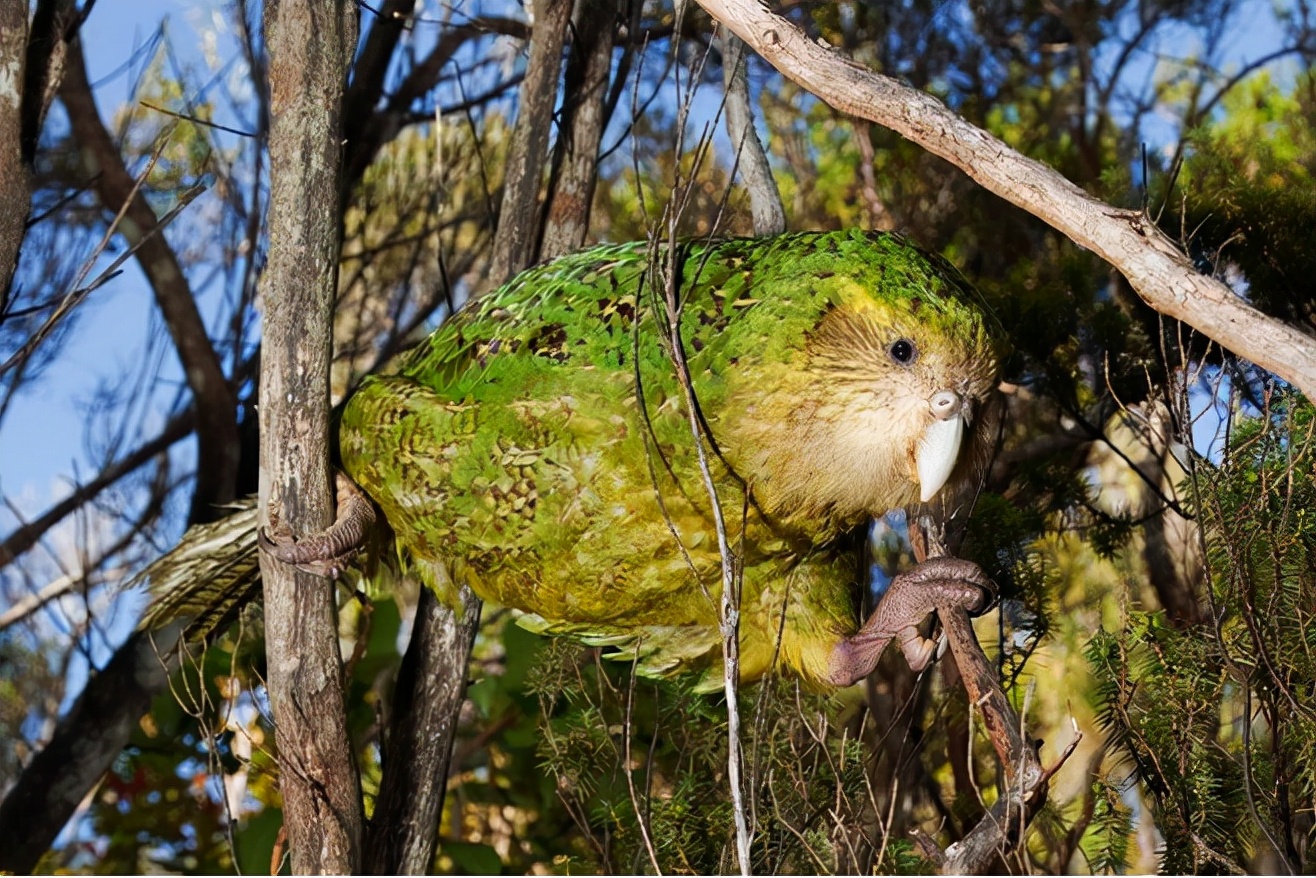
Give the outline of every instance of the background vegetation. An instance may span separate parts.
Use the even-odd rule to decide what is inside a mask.
[[[791,228],[895,227],[951,258],[987,295],[1015,345],[1007,370],[1008,429],[964,550],[1002,585],[1002,602],[977,627],[1048,766],[1082,733],[1022,843],[997,864],[1008,872],[1311,871],[1316,798],[1316,426],[1311,403],[1283,383],[1147,306],[1102,261],[895,134],[839,115],[751,56],[747,65],[753,106]],[[44,427],[21,419],[23,400],[58,390],[84,352],[111,350],[84,388],[85,449],[63,495],[41,505],[5,492],[0,583],[0,838],[53,837],[70,813],[19,808],[23,785],[66,790],[73,822],[39,867],[91,872],[261,872],[287,865],[260,613],[245,610],[170,676],[161,672],[162,645],[131,632],[142,601],[131,577],[182,533],[255,488],[259,286],[267,245],[269,93],[259,7],[235,0],[196,25],[199,42],[180,43],[166,21],[121,52],[130,101],[107,101],[82,60],[111,6],[38,0],[21,27],[29,70],[49,69],[50,110],[16,119],[25,174],[0,178],[6,204],[28,204],[21,258],[0,304],[0,435],[38,437]],[[538,2],[357,3],[361,35],[344,102],[342,232],[332,383],[336,399],[495,278],[586,241],[636,239],[654,230],[675,193],[684,234],[746,234],[753,228],[721,116],[724,53],[706,14],[663,2],[581,0],[572,22]],[[1120,0],[1068,2],[775,3],[798,25],[870,67],[937,95],[958,113],[1113,205],[1143,209],[1209,273],[1316,339],[1316,29],[1307,0]],[[486,606],[476,641],[433,868],[451,872],[717,872],[736,868],[725,764],[725,704],[672,683],[642,681],[598,651],[534,636]],[[756,872],[927,871],[921,839],[947,846],[979,821],[996,798],[997,767],[947,659],[917,677],[892,658],[866,685],[823,699],[780,679],[742,692]],[[349,731],[369,816],[380,787],[399,668],[418,602],[415,584],[351,578],[337,590]],[[897,517],[873,529],[874,583],[910,561],[905,529]],[[115,315],[115,301],[144,288],[156,304],[139,326]],[[554,75],[533,79],[528,47],[547,45]],[[37,759],[74,740],[102,759]],[[25,477],[3,461],[4,492]],[[512,210],[506,192],[519,185],[530,195]]]

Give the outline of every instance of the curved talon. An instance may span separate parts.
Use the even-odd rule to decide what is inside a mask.
[[[938,641],[923,637],[917,626],[910,626],[901,630],[898,634],[902,651],[910,668],[917,673],[930,665],[937,654]]]
[[[272,530],[268,532],[263,528],[258,531],[258,543],[261,549],[274,558],[309,573],[332,578],[337,576],[362,546],[376,519],[373,503],[350,478],[339,471],[336,475],[336,521],[325,530],[296,540],[287,529],[274,522]]]
[[[837,645],[830,660],[829,677],[838,686],[850,685],[873,672],[887,644],[894,638],[899,638],[902,650],[911,668],[917,672],[930,664],[936,654],[937,642],[922,637],[917,627],[928,614],[940,607],[962,607],[972,614],[982,614],[994,604],[996,593],[995,585],[976,564],[956,558],[939,557],[926,560],[915,568],[895,577],[872,615],[858,632]]]

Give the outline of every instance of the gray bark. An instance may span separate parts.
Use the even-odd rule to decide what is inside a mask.
[[[272,506],[296,536],[325,530],[333,520],[329,443],[331,322],[336,290],[340,230],[337,208],[342,182],[342,106],[346,76],[356,44],[356,7],[350,0],[269,0],[265,10],[264,33],[269,56],[270,110],[270,251],[261,286],[264,302],[261,388],[261,510],[267,525]],[[357,873],[361,866],[363,811],[355,755],[348,733],[332,584],[325,579],[295,570],[262,553],[261,570],[264,584],[269,694],[274,716],[285,821],[294,874]]]
[[[783,204],[771,170],[766,152],[755,131],[748,87],[748,59],[743,42],[725,28],[721,28],[726,123],[737,167],[749,195],[754,234],[760,237],[785,232],[786,222]]]

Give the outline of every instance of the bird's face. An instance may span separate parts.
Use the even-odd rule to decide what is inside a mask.
[[[807,407],[815,456],[833,470],[831,477],[814,479],[816,487],[836,494],[835,505],[852,508],[864,504],[868,514],[935,498],[970,455],[970,448],[983,440],[978,417],[997,383],[997,355],[979,310],[957,299],[930,296],[880,299],[860,292],[846,298],[824,318],[808,341],[806,366],[814,391]]]

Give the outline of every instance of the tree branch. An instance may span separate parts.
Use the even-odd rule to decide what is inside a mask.
[[[297,536],[324,530],[333,521],[329,441],[331,328],[339,255],[339,202],[342,185],[342,108],[346,75],[356,44],[356,12],[353,0],[270,0],[265,6],[264,33],[269,55],[270,111],[270,250],[262,285],[265,304],[260,391],[262,523],[270,524],[272,506]],[[348,733],[332,586],[325,579],[290,568],[262,551],[261,572],[264,585],[269,695],[274,714],[284,812],[294,874],[355,873],[361,866],[363,811],[355,755]]]
[[[1310,398],[1316,398],[1316,343],[1296,328],[1253,309],[1223,283],[1198,273],[1190,260],[1140,212],[1115,208],[1089,195],[1047,165],[1019,154],[996,138],[961,118],[932,96],[856,64],[836,50],[815,43],[786,18],[776,14],[756,0],[698,0],[708,13],[743,39],[779,71],[842,112],[881,124],[957,166],[986,189],[1043,220],[1083,247],[1092,250],[1125,275],[1138,294],[1155,310],[1191,325],[1219,343],[1298,387]]]
[[[0,805],[0,837],[7,839],[0,847],[0,872],[30,873],[90,790],[126,745],[141,716],[149,710],[153,697],[165,690],[169,675],[174,668],[181,622],[176,622],[157,632],[136,632],[115,653],[109,664],[91,679],[67,715],[59,723],[49,743],[35,755]]]
[[[987,658],[977,640],[968,615],[962,607],[941,607],[937,610],[970,705],[970,718],[977,710],[1001,765],[1000,794],[992,808],[962,839],[943,852],[929,839],[920,839],[920,846],[942,874],[971,874],[985,872],[1012,849],[1021,844],[1031,818],[1046,799],[1050,779],[1063,764],[1082,737],[1078,733],[1054,766],[1044,770],[1038,756],[1039,743],[1025,737],[1023,723],[1003,692],[997,670]],[[950,543],[963,531],[947,519],[944,513],[940,516],[926,516],[911,521],[910,538],[917,560],[949,554]]]
[[[748,59],[743,42],[724,27],[719,32],[722,43],[722,53],[727,131],[735,154],[735,162],[748,192],[755,235],[764,236],[782,233],[787,228],[784,207],[770,167],[767,154],[754,129],[748,86]]]
[[[0,212],[0,322],[4,319],[9,297],[9,290],[26,230],[32,187],[31,169],[23,154],[23,115],[26,89],[16,86],[25,80],[24,67],[28,36],[27,4],[21,3],[0,4],[0,79],[9,84],[0,90],[0,188],[10,206]]]
[[[130,245],[139,246],[135,256],[148,280],[193,394],[197,414],[198,464],[190,521],[194,523],[214,519],[216,505],[234,499],[239,452],[236,398],[223,373],[219,358],[209,338],[187,280],[172,248],[162,234],[156,234],[158,219],[126,167],[119,150],[102,123],[86,73],[80,42],[75,41],[68,50],[67,69],[60,90],[88,177],[93,179],[102,205],[111,211],[127,206],[118,230]]]
[[[530,31],[523,21],[493,17],[483,17],[445,31],[428,55],[414,67],[390,97],[385,108],[367,115],[362,125],[352,118],[346,119],[346,155],[345,159],[346,177],[343,198],[344,207],[351,190],[360,179],[380,149],[394,138],[411,117],[410,107],[435,86],[444,67],[469,40],[493,33],[529,38]],[[424,114],[427,120],[434,117],[431,111]],[[358,98],[365,109],[370,110],[362,98]]]
[[[607,0],[578,0],[570,56],[563,83],[564,104],[554,156],[540,257],[548,259],[577,250],[585,243],[593,198],[598,178],[597,168],[601,136],[608,120],[604,113],[611,71],[616,4]]]
[[[463,590],[460,614],[443,606],[429,589],[422,587],[410,641],[398,675],[387,734],[383,744],[383,774],[373,816],[368,827],[364,868],[368,874],[426,874],[433,864],[439,825],[457,729],[458,710],[464,697],[466,664],[479,625],[480,603],[469,590]]]
[[[490,259],[489,277],[496,286],[537,260],[535,249],[538,238],[538,202],[542,171],[547,153],[553,110],[556,102],[561,61],[572,4],[558,0],[534,0],[534,38],[530,44],[530,56],[519,99],[518,121],[513,132],[505,165],[503,195],[499,215],[498,229]]]
[[[85,484],[77,487],[68,497],[55,504],[40,516],[19,526],[0,543],[0,569],[33,546],[45,533],[117,481],[142,466],[177,442],[191,434],[195,422],[193,411],[189,409],[173,418],[161,433],[124,457],[105,466],[97,476]]]

